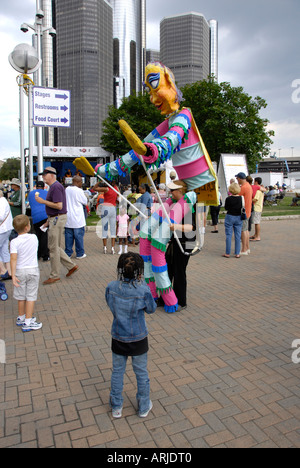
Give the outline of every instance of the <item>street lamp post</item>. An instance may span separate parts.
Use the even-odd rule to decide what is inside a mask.
[[[36,5],[36,12],[35,21],[34,25],[23,23],[20,28],[24,33],[28,32],[29,28],[33,30],[37,38],[37,50],[38,58],[41,59],[42,53],[42,37],[44,33],[48,31],[51,37],[55,37],[57,31],[52,27],[43,27],[43,23],[44,13],[39,7],[39,1],[37,0]],[[43,172],[43,150],[42,131],[42,127],[38,125],[37,130],[37,136],[38,172],[39,173]],[[37,86],[42,86],[42,68],[40,67],[37,73]],[[32,92],[31,95],[32,98]]]
[[[14,69],[21,73],[18,78],[19,94],[19,107],[20,117],[19,121],[20,137],[20,148],[21,170],[21,179],[22,201],[22,213],[25,214],[25,165],[24,142],[24,91],[28,84],[31,80],[27,75],[35,72],[41,65],[41,61],[38,57],[36,49],[27,44],[19,44],[9,56],[9,62]]]
[[[19,121],[20,143],[21,168],[21,192],[22,210],[22,214],[25,214],[26,210],[25,205],[26,187],[25,182],[25,161],[24,128],[24,95],[23,91],[24,79],[24,75],[20,75],[19,84],[19,108],[20,116]]]

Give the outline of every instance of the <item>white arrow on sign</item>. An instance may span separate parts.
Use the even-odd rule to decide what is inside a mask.
[[[66,90],[60,90],[52,88],[33,87],[33,126],[54,127],[70,127],[70,112],[71,100],[70,91]]]

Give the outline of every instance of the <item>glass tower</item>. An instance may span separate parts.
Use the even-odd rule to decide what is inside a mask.
[[[49,32],[44,32],[42,40],[42,81],[41,86],[48,88],[56,87],[56,83],[55,70],[56,70],[54,56],[55,58],[55,50],[56,38],[52,38],[49,34]],[[53,14],[53,10],[54,4],[51,0],[40,0],[40,7],[44,13],[43,26],[47,28],[50,27],[54,27],[55,23],[55,18]],[[56,130],[50,127],[46,127],[42,129],[43,137],[43,144],[46,146],[53,146],[55,143],[55,136]],[[36,39],[34,37],[34,45],[37,49]]]
[[[113,9],[113,21],[114,63],[113,67],[114,85],[114,103],[116,107],[120,106],[123,98],[128,96],[133,93],[141,91],[146,57],[146,0],[108,0]]]
[[[56,46],[57,88],[71,90],[71,128],[58,129],[58,146],[88,146],[95,147],[100,145],[102,122],[107,116],[108,106],[113,104],[113,14],[112,7],[107,0],[55,0],[55,26],[57,33]]]
[[[208,21],[210,29],[210,74],[215,76],[214,77],[217,82],[218,80],[218,23],[216,20],[212,19]]]
[[[207,79],[210,73],[210,27],[206,19],[202,14],[193,12],[182,14],[164,18],[160,24],[160,47],[161,61],[173,71],[179,87],[199,81]]]

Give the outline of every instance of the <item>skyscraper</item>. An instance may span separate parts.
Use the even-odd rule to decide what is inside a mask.
[[[119,108],[123,98],[135,92],[141,91],[146,61],[146,0],[40,0],[40,6],[44,11],[44,25],[53,26],[57,33],[55,41],[45,33],[43,39],[43,86],[71,90],[71,127],[62,129],[44,128],[44,144],[64,146],[99,146],[102,132],[102,122],[107,116],[109,106],[113,104]]]
[[[193,12],[177,15],[164,18],[160,24],[160,47],[161,61],[173,71],[179,87],[206,79],[211,74],[210,63],[210,26],[206,19],[202,14]],[[214,64],[217,63],[217,57],[214,57]]]
[[[56,39],[51,37],[48,32],[44,32],[43,36],[42,45],[42,86],[48,88],[56,87],[56,63],[55,56],[56,46],[55,48]],[[47,28],[55,25],[55,17],[53,14],[53,9],[55,5],[51,0],[40,0],[40,7],[44,13],[43,26]],[[55,136],[56,130],[52,127],[46,127],[42,129],[43,135],[43,144],[47,146],[55,144]],[[37,48],[36,39],[34,36],[35,47]]]
[[[216,20],[212,19],[208,21],[210,29],[210,75],[214,76],[216,81],[218,81],[218,23]]]
[[[100,146],[102,122],[107,116],[108,106],[113,104],[113,14],[112,7],[107,0],[59,0],[53,0],[55,7],[55,27],[57,32],[56,47],[56,64],[57,88],[71,90],[71,128],[58,129],[58,146]]]
[[[151,49],[147,49],[146,52],[146,64],[148,64],[150,62],[160,62],[160,51],[158,50]]]
[[[113,27],[114,49],[114,64],[113,68],[114,82],[114,104],[119,107],[123,98],[128,96],[134,92],[141,91],[146,58],[146,0],[108,0],[113,9]]]

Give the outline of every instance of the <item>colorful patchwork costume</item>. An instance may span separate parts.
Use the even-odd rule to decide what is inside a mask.
[[[188,192],[177,204],[171,199],[167,200],[164,205],[172,223],[180,224],[185,216],[192,210],[197,200],[209,205],[218,205],[218,186],[215,172],[190,109],[186,108],[179,110],[180,93],[176,87],[172,72],[161,64],[154,63],[146,66],[146,83],[150,90],[150,98],[154,105],[161,110],[162,114],[172,113],[169,117],[146,137],[143,142],[146,149],[143,158],[147,168],[157,169],[170,158],[180,180],[187,184]],[[159,292],[164,301],[166,312],[175,312],[178,307],[178,302],[169,279],[165,257],[167,246],[172,234],[167,220],[161,207],[151,217],[141,224],[140,237],[140,251],[145,263],[145,278],[151,290],[153,297],[157,298]],[[114,162],[96,168],[97,174],[109,180],[125,174],[136,164],[141,164],[140,158],[135,151],[131,151]]]

